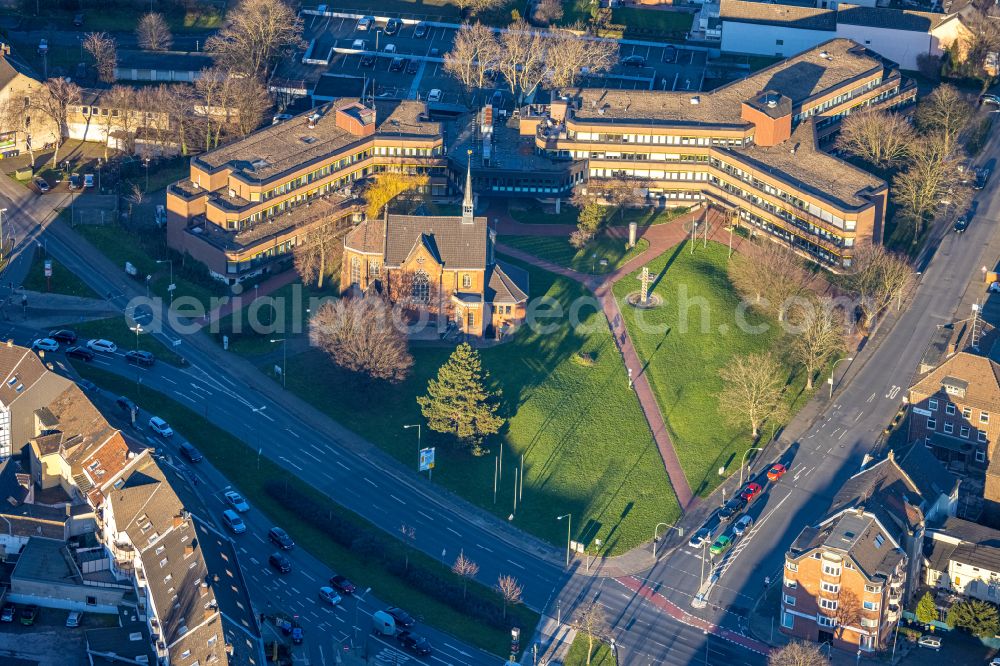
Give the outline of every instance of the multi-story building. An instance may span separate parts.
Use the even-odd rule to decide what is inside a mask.
[[[334,231],[345,231],[362,217],[352,186],[358,180],[387,169],[430,175],[430,191],[441,195],[448,191],[441,124],[427,119],[423,103],[407,101],[366,106],[355,100],[342,100],[256,132],[248,138],[192,158],[189,177],[169,187],[167,193],[167,238],[169,246],[205,264],[215,278],[233,283],[258,274],[284,258],[312,231],[331,224]]]
[[[888,189],[884,181],[821,150],[818,143],[831,138],[843,116],[861,109],[899,105],[913,101],[916,90],[893,65],[851,40],[834,39],[744,78],[708,92],[577,89],[557,91],[548,105],[532,105],[521,110],[517,125],[521,143],[502,125],[463,134],[473,153],[473,179],[480,193],[559,198],[578,188],[600,188],[603,182],[625,179],[650,201],[669,204],[707,202],[737,214],[745,224],[763,229],[830,268],[848,267],[855,246],[881,242]],[[532,163],[512,173],[527,158],[548,163],[545,170]],[[459,159],[465,151],[452,150],[451,160]]]
[[[807,640],[825,642],[842,649],[873,651],[883,648],[914,589],[919,585],[925,522],[954,515],[959,483],[923,446],[913,446],[899,459],[891,450],[887,457],[853,476],[840,488],[826,517],[816,525],[804,528],[786,554],[779,625],[784,633]]]
[[[953,593],[994,603],[1000,603],[1000,530],[995,529],[955,517],[949,517],[943,524],[927,531],[924,555],[924,582],[927,586]]]
[[[517,267],[495,260],[495,238],[484,217],[475,217],[470,175],[467,170],[462,216],[385,215],[384,219],[369,219],[356,226],[345,238],[342,265],[341,290],[346,293],[376,291],[385,295],[390,301],[435,315],[437,327],[444,333],[450,324],[458,332],[480,338],[491,331],[498,338],[525,319],[528,288],[528,274]]]

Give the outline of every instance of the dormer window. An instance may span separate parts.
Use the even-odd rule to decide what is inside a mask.
[[[946,394],[964,398],[968,387],[968,383],[962,380],[952,377],[945,377],[942,381],[942,389]]]

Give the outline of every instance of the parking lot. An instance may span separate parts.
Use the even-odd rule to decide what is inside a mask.
[[[442,102],[477,107],[492,96],[494,90],[505,90],[505,106],[514,106],[510,92],[502,78],[492,85],[471,95],[462,89],[458,81],[443,71],[443,57],[451,48],[456,32],[455,28],[424,25],[424,35],[417,37],[417,24],[403,24],[393,35],[386,34],[386,21],[379,21],[367,29],[359,29],[356,19],[306,15],[304,37],[310,47],[302,57],[283,66],[279,73],[281,79],[306,82],[306,87],[311,88],[323,73],[362,77],[372,81],[376,96],[403,99],[422,99],[432,89],[442,90]],[[626,89],[701,90],[706,70],[706,52],[670,46],[626,43],[620,46],[621,63],[609,72],[587,78],[582,84],[588,86]]]
[[[92,628],[116,626],[118,622],[116,616],[85,613],[80,627],[70,629],[65,627],[67,611],[45,608],[41,608],[33,626],[24,626],[18,621],[11,623],[0,623],[0,664],[14,663],[12,659],[22,659],[40,666],[85,666],[89,664],[85,648],[85,631]]]

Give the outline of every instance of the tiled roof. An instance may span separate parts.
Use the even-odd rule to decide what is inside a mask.
[[[345,236],[344,247],[363,253],[383,255],[385,246],[385,222],[383,218],[367,219],[356,226]]]
[[[1000,410],[1000,365],[987,357],[967,352],[958,352],[929,373],[910,388],[912,402],[918,402],[926,396],[931,396],[939,393],[946,396],[942,389],[942,381],[947,377],[958,379],[968,384],[965,397],[960,399],[965,404],[986,409],[989,411]]]
[[[511,304],[522,303],[526,301],[528,292],[528,273],[521,268],[505,262],[497,261],[490,273],[488,279],[488,291],[485,296],[487,302],[499,304]]]
[[[836,22],[840,24],[853,25],[900,30],[924,33],[928,33],[953,17],[947,14],[894,9],[881,7],[873,7],[842,5],[836,13]]]
[[[417,244],[421,244],[439,261],[447,268],[483,269],[486,265],[487,253],[487,220],[483,217],[475,217],[472,223],[466,225],[459,216],[439,216],[393,215],[389,214],[386,226],[385,254],[384,259],[386,266],[393,267],[402,265]]]
[[[990,546],[1000,548],[1000,530],[956,517],[948,517],[941,526],[933,528],[933,532],[943,534],[945,538],[958,540],[973,544]]]
[[[796,560],[819,548],[837,551],[851,558],[862,573],[870,579],[890,576],[904,555],[896,546],[899,542],[874,515],[868,512],[849,509],[829,518],[819,526],[806,526],[799,534],[789,552]]]
[[[778,25],[782,27],[834,32],[836,28],[836,13],[831,10],[800,6],[739,0],[721,0],[720,18],[724,21]]]

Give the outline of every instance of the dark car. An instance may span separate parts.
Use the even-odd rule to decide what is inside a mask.
[[[362,56],[360,63],[362,67],[373,67],[376,62],[376,56],[369,54],[365,54],[367,55]]]
[[[668,46],[664,48],[663,59],[664,63],[672,63],[676,61],[678,52],[676,48],[672,46]]]
[[[389,71],[394,72],[399,72],[404,70],[407,62],[405,58],[396,57],[392,59],[389,67]]]
[[[120,396],[116,401],[116,405],[122,410],[126,412],[133,413],[138,411],[136,404],[130,399],[124,396]]]
[[[180,444],[179,450],[181,454],[191,462],[196,463],[203,461],[203,455],[195,447],[188,443],[185,442]]]
[[[986,167],[975,169],[975,181],[974,188],[977,190],[982,190],[986,185],[991,174],[991,169]]]
[[[432,654],[433,650],[429,642],[426,638],[419,636],[408,631],[402,631],[397,634],[397,640],[403,648],[419,656],[428,656]]]
[[[16,616],[16,607],[12,604],[7,604],[3,606],[2,612],[0,612],[0,622],[8,623],[12,623]]]
[[[414,32],[414,38],[422,38],[426,36],[428,32],[428,27],[425,23],[421,22],[416,25]]]
[[[279,552],[274,552],[269,557],[269,564],[281,573],[289,573],[291,570],[291,562],[287,556]]]
[[[414,618],[405,611],[396,607],[392,607],[386,611],[394,620],[397,626],[406,629],[410,629],[415,626],[416,622]]]
[[[34,179],[35,184],[40,193],[44,194],[50,190],[50,187],[45,179],[39,177]]]
[[[85,17],[83,12],[79,12],[74,15],[73,22],[73,27],[81,27],[84,23],[84,19]]]
[[[957,219],[954,225],[954,231],[957,233],[962,233],[968,228],[970,220],[970,216],[968,214],[964,214],[964,215]]]
[[[621,62],[624,66],[631,67],[644,67],[646,63],[646,57],[639,55],[631,55],[621,60]]]
[[[25,607],[21,610],[20,619],[21,625],[29,626],[33,625],[37,619],[38,611],[38,607],[34,605],[30,605]]]
[[[126,363],[142,367],[152,367],[155,363],[155,356],[150,352],[143,350],[134,350],[126,353],[125,358]]]
[[[69,180],[69,187],[71,190],[76,189],[81,189],[83,184],[83,178],[78,174],[71,174]]]
[[[67,329],[53,330],[49,333],[48,337],[55,340],[60,343],[74,345],[78,338],[74,331]]]
[[[353,594],[356,590],[356,586],[343,575],[334,574],[329,580],[331,586],[342,594],[346,594],[348,595]]]
[[[71,346],[65,350],[66,357],[75,358],[88,362],[92,361],[95,357],[95,353],[85,347],[77,346]]]
[[[402,25],[401,20],[396,18],[392,18],[387,21],[384,31],[387,36],[393,35],[397,33]]]
[[[741,496],[737,496],[730,499],[720,510],[718,515],[719,515],[720,520],[729,520],[741,511],[743,510],[747,503]]]
[[[279,527],[272,527],[267,534],[270,541],[284,550],[291,550],[294,546],[294,542],[285,530]]]
[[[495,109],[499,109],[503,107],[503,95],[502,91],[498,90],[492,94],[490,103]]]
[[[407,66],[406,73],[410,75],[414,75],[418,73],[419,67],[419,63],[414,60],[409,60]]]

